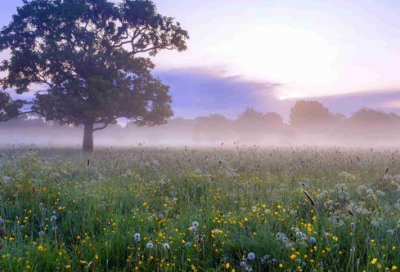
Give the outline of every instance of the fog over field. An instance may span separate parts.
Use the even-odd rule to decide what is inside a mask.
[[[333,114],[319,102],[313,101],[298,101],[291,111],[289,124],[283,122],[283,118],[275,112],[264,113],[248,108],[235,119],[229,119],[219,114],[211,114],[207,116],[199,116],[194,119],[174,118],[168,120],[167,124],[150,127],[139,127],[132,123],[111,125],[95,134],[95,144],[101,146],[133,147],[137,145],[162,146],[182,146],[186,145],[201,146],[215,146],[219,145],[232,146],[237,143],[242,145],[277,146],[301,146],[305,145],[314,146],[365,147],[399,148],[400,117],[393,113],[388,114],[381,111],[363,108],[354,113],[349,117],[339,114]],[[83,133],[83,127],[61,125],[56,122],[45,120],[39,117],[20,117],[5,123],[0,123],[0,145],[34,145],[42,147],[77,147],[81,145]]]

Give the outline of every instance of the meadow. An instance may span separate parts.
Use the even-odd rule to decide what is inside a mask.
[[[27,147],[0,148],[0,271],[222,271],[226,272],[253,271],[395,271],[400,269],[400,152],[395,150],[300,147],[265,147],[235,145],[231,146],[222,145],[217,147],[200,148],[192,147],[140,147],[121,149],[99,149],[89,154],[73,149],[39,149]]]

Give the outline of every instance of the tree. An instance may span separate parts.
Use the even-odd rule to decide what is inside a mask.
[[[235,131],[239,136],[241,141],[250,142],[254,142],[260,139],[263,128],[264,122],[264,116],[262,112],[259,112],[252,108],[247,108],[243,113],[239,115],[237,120],[235,120],[235,126],[234,124]]]
[[[320,102],[316,101],[307,101],[301,100],[296,102],[290,113],[290,125],[294,127],[296,130],[306,132],[314,132],[324,130],[333,124],[335,120],[335,116],[329,112],[328,108],[324,107]]]
[[[0,39],[0,51],[11,50],[11,58],[2,62],[0,70],[9,74],[0,80],[3,89],[15,88],[18,95],[27,92],[32,84],[48,85],[48,89],[37,93],[31,104],[31,112],[42,115],[48,120],[55,120],[61,124],[84,125],[83,150],[93,150],[93,133],[117,122],[117,118],[125,117],[139,126],[164,124],[173,114],[170,104],[169,87],[150,74],[154,66],[150,59],[143,57],[141,53],[148,53],[153,57],[162,49],[183,51],[187,49],[186,42],[188,34],[173,18],[160,15],[151,0],[125,0],[121,3],[112,3],[106,0],[23,0],[23,5],[8,26],[2,29]],[[8,119],[24,112],[8,111]],[[20,106],[21,102],[11,102],[11,107]]]
[[[393,113],[387,113],[380,111],[367,108],[360,108],[357,112],[353,113],[351,117],[347,120],[346,126],[344,128],[348,138],[354,135],[358,141],[364,140],[368,141],[385,140],[393,139],[398,137],[400,125],[400,116]]]
[[[224,116],[220,114],[211,114],[208,116],[201,116],[195,118],[195,123],[192,134],[192,138],[195,142],[202,141],[208,141],[212,142],[219,141],[226,141],[231,139],[231,121]]]
[[[261,141],[266,134],[270,132],[276,131],[280,131],[281,127],[283,124],[283,119],[279,114],[272,112],[265,114],[257,111],[252,108],[247,108],[238,118],[235,122],[235,131],[239,136],[241,141],[250,142],[256,142]]]
[[[264,116],[265,123],[268,128],[269,131],[274,130],[274,131],[278,131],[282,128],[283,124],[283,118],[278,113],[272,112],[268,112],[270,113],[266,113]]]

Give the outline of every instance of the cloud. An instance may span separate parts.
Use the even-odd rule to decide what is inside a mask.
[[[387,108],[400,109],[400,100],[393,100],[395,101],[390,101],[382,104],[381,106],[385,108]]]
[[[201,115],[207,115],[213,113],[220,113],[232,118],[236,118],[238,114],[244,111],[246,107],[252,107],[267,112],[277,99],[274,96],[274,90],[281,85],[277,83],[254,81],[248,80],[241,76],[226,76],[226,71],[224,67],[205,68],[197,67],[182,69],[156,70],[153,74],[160,78],[163,82],[171,87],[170,92],[172,96],[173,100],[172,106],[176,116],[181,117],[192,118]]]
[[[400,89],[396,90],[392,89],[390,90],[373,90],[362,92],[349,94],[326,96],[327,97],[309,98],[305,100],[316,100],[320,102],[330,109],[330,111],[337,113],[342,113],[349,116],[354,112],[358,111],[360,108],[365,107],[377,110],[381,110],[387,112],[392,112],[400,114]]]

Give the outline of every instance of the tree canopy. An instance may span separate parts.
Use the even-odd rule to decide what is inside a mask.
[[[20,112],[20,110],[23,106],[24,105],[24,101],[20,100],[13,101],[8,93],[4,92],[0,92],[0,121],[6,121],[10,119],[10,116],[18,116]]]
[[[211,114],[208,116],[202,116],[195,118],[195,125],[193,131],[192,139],[197,142],[198,141],[222,141],[226,140],[231,139],[232,135],[231,130],[231,121],[224,116],[220,114]]]
[[[0,51],[10,50],[11,58],[2,62],[0,70],[9,73],[0,80],[3,89],[15,88],[18,95],[28,91],[31,85],[46,85],[48,89],[37,93],[33,101],[25,102],[31,105],[30,111],[44,116],[48,120],[54,120],[63,124],[84,125],[85,129],[83,148],[89,150],[93,149],[93,132],[104,128],[110,124],[116,123],[116,119],[124,117],[138,125],[150,125],[163,124],[173,113],[170,105],[172,101],[169,93],[169,88],[151,74],[154,65],[150,59],[143,56],[143,52],[154,56],[162,49],[182,51],[187,50],[186,41],[190,36],[173,18],[160,15],[152,1],[146,0],[126,0],[121,3],[114,3],[104,0],[25,0],[10,24],[2,29],[0,39]],[[21,113],[23,101],[11,101],[5,92],[1,92],[0,115],[3,119],[15,117]]]
[[[308,131],[323,130],[332,125],[332,124],[336,119],[340,119],[339,117],[337,118],[330,112],[328,108],[324,107],[320,102],[316,101],[312,101],[298,100],[290,111],[290,125],[294,127],[300,131]]]
[[[234,129],[240,140],[246,142],[257,142],[262,140],[266,132],[270,132],[274,131],[278,132],[283,124],[283,120],[281,116],[275,112],[271,112],[264,114],[252,108],[247,108],[244,112],[238,116],[238,118],[234,123]]]

